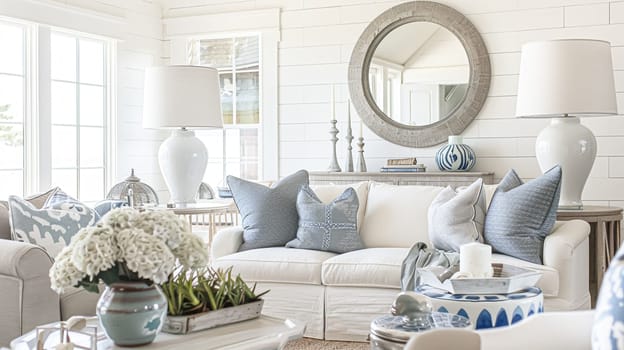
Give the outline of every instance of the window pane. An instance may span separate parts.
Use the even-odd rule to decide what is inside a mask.
[[[220,80],[221,94],[221,98],[223,121],[224,124],[233,124],[233,99],[234,87],[233,82],[232,73],[224,73],[219,75]]]
[[[51,149],[52,157],[52,168],[64,168],[75,167],[77,166],[76,155],[76,128],[71,126],[52,126],[52,145]]]
[[[240,135],[241,129],[225,129],[225,156],[228,161],[235,159],[237,160],[240,159],[240,154],[241,150],[240,148],[241,144],[240,139]]]
[[[23,77],[4,75],[0,74],[0,122],[5,121],[22,121],[24,112],[24,89],[23,85],[24,80]]]
[[[100,168],[101,169],[80,169],[80,201],[96,201],[101,200],[104,196],[104,170]]]
[[[246,128],[241,130],[240,138],[241,146],[240,145],[241,152],[240,156],[241,160],[241,176],[248,179],[259,179],[259,150],[258,143],[259,145],[258,129],[254,128]]]
[[[98,41],[83,39],[81,39],[79,43],[80,51],[80,82],[103,85],[104,77],[104,65],[103,61],[104,57],[104,52],[103,43]]]
[[[24,50],[24,46],[23,42],[24,38],[24,31],[20,26],[4,23],[0,23],[0,46],[2,49],[2,54],[0,54],[0,72],[23,75]]]
[[[102,167],[104,164],[104,146],[103,128],[99,127],[80,127],[80,167]]]
[[[218,39],[200,40],[200,64],[210,66],[219,69],[231,69],[232,63],[232,57],[233,41],[230,37],[225,39]]]
[[[51,75],[52,79],[59,80],[76,81],[76,39],[68,36],[57,33],[51,33]]]
[[[76,84],[72,83],[58,82],[53,81],[51,84],[51,96],[52,100],[51,104],[52,124],[67,124],[76,125]]]
[[[52,169],[52,179],[51,179],[53,187],[57,186],[61,188],[65,192],[72,197],[77,198],[77,169]]]
[[[240,37],[235,39],[235,54],[234,63],[236,70],[251,69],[258,69],[259,65],[259,36],[251,36],[249,37]]]
[[[10,195],[17,195],[22,196],[24,195],[23,184],[23,170],[14,170],[8,171],[4,170],[0,170],[0,179],[3,179],[0,183],[0,198],[6,199]]]
[[[238,73],[236,76],[237,102],[236,115],[238,124],[259,124],[259,72],[247,72],[245,73]]]
[[[104,118],[104,91],[103,87],[87,85],[80,85],[80,125],[103,126]]]
[[[0,169],[23,169],[23,130],[22,125],[8,124],[0,123]],[[0,119],[2,119],[2,114],[0,111]],[[1,198],[7,198],[5,197],[0,197]]]

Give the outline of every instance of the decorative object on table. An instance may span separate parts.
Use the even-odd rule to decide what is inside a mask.
[[[92,325],[88,325],[88,321],[90,321],[95,317],[73,316],[67,320],[48,325],[36,327],[36,345],[33,349],[40,350],[48,349],[63,350],[84,349],[93,350],[97,350],[98,337],[97,326]],[[58,344],[53,338],[59,339]]]
[[[282,179],[271,187],[231,176],[225,178],[232,192],[234,200],[242,218],[243,234],[243,242],[238,251],[260,248],[282,246],[296,237],[298,226],[298,215],[296,206],[298,193],[301,187],[309,184],[308,172],[303,169]]]
[[[563,170],[561,196],[559,202],[559,209],[582,209],[582,192],[596,156],[596,139],[591,131],[580,123],[579,117],[617,115],[617,108],[610,43],[605,41],[581,39],[559,40],[532,42],[522,45],[516,112],[516,117],[552,118],[549,126],[542,130],[536,140],[536,157],[543,172],[559,164]]]
[[[387,165],[380,168],[381,173],[382,172],[425,172],[427,167],[423,164],[416,164],[414,165]]]
[[[211,186],[208,184],[204,182],[202,182],[199,187],[196,197],[197,199],[202,200],[207,200],[214,199],[215,197],[215,193]]]
[[[367,172],[366,161],[365,163],[364,154],[364,144],[365,146],[363,135],[363,123],[364,122],[360,121],[360,130],[357,144],[358,148],[358,156],[357,161],[355,167],[355,172]]]
[[[209,268],[200,270],[180,270],[170,276],[168,281],[162,285],[168,304],[168,314],[162,331],[177,334],[184,334],[259,317],[262,309],[263,301],[260,297],[268,292],[268,290],[258,294],[255,293],[256,285],[250,288],[239,275],[233,277],[231,268],[224,271]]]
[[[510,325],[522,320],[535,314],[543,312],[543,296],[542,291],[538,288],[532,287],[512,293],[506,294],[497,294],[493,293],[483,294],[450,294],[433,287],[426,285],[421,285],[415,291],[429,298],[433,305],[434,311],[463,316],[469,320],[475,329],[480,329],[497,327]]]
[[[455,294],[507,294],[534,287],[543,274],[531,269],[523,268],[507,264],[494,263],[491,266],[493,270],[493,276],[488,278],[447,278],[448,275],[439,276],[436,270],[430,269],[419,269],[421,285],[426,285]]]
[[[459,269],[459,254],[455,252],[449,252],[433,248],[428,248],[424,242],[418,242],[410,248],[408,253],[403,260],[401,266],[401,282],[400,286],[402,291],[414,291],[416,287],[423,283],[423,271],[430,271],[436,278],[436,280],[445,280],[451,277],[451,275]]]
[[[60,294],[71,287],[82,287],[88,291],[99,292],[98,284],[102,282],[106,284],[106,289],[98,301],[96,310],[101,324],[107,336],[120,346],[135,346],[152,342],[163,324],[167,307],[166,299],[157,285],[167,281],[169,276],[175,269],[177,264],[190,268],[201,268],[206,266],[208,262],[207,248],[201,239],[190,232],[187,224],[170,211],[140,211],[130,208],[122,208],[110,211],[97,226],[81,229],[73,238],[70,244],[61,251],[49,272],[52,288]]]
[[[448,328],[466,328],[470,327],[470,321],[463,316],[440,312],[432,312],[433,305],[427,297],[413,292],[402,292],[397,297],[393,303],[391,309],[392,316],[389,315],[376,318],[371,322],[369,339],[370,338],[371,349],[395,350],[402,349],[409,339],[417,333],[431,329]]]
[[[463,137],[458,135],[453,135],[448,137],[448,144],[439,149],[436,153],[435,158],[436,164],[439,170],[444,171],[470,171],[476,162],[476,157],[474,152],[471,147],[463,143]]]
[[[232,193],[229,187],[230,186],[218,186],[217,188],[218,192],[218,196],[221,198],[232,198]]]
[[[458,252],[463,244],[474,242],[483,242],[483,228],[487,209],[486,204],[486,198],[482,179],[477,179],[476,181],[461,191],[457,191],[449,186],[443,189],[434,199],[431,203],[428,210],[428,229],[430,241],[434,248],[450,251]]]
[[[357,215],[359,207],[359,201],[355,190],[350,187],[329,203],[323,203],[309,186],[304,185],[298,193],[296,205],[299,219],[299,225],[295,238],[287,243],[286,247],[334,252],[339,254],[365,248],[357,229]]]
[[[106,196],[107,199],[122,200],[126,201],[130,203],[129,199],[132,199],[134,206],[138,207],[155,206],[159,204],[159,199],[154,189],[146,183],[141,182],[140,178],[135,175],[134,169],[131,169],[130,175],[123,181],[113,186]]]
[[[460,246],[460,268],[458,272],[451,277],[452,279],[465,278],[491,278],[493,275],[493,270],[491,262],[492,256],[492,248],[488,245],[475,242],[467,243]]]
[[[54,259],[83,228],[94,225],[97,220],[96,212],[84,204],[68,196],[58,189],[55,193],[62,193],[61,197],[67,200],[55,200],[50,202],[46,201],[41,209],[37,209],[29,202],[17,196],[9,196],[8,205],[13,239],[17,241],[26,242],[40,246]]]
[[[339,131],[336,127],[337,122],[335,114],[335,94],[334,87],[332,84],[331,88],[330,113],[330,120],[331,126],[329,132],[331,136],[330,140],[332,143],[332,158],[329,165],[327,170],[331,172],[340,172],[341,169],[338,163],[336,149],[336,144],[338,140],[337,133],[338,135]]]
[[[417,158],[413,157],[409,157],[407,158],[401,158],[387,159],[386,165],[389,166],[409,166],[418,165]]]
[[[145,73],[143,123],[143,128],[166,129],[174,129],[170,137],[165,140],[159,148],[158,157],[161,171],[174,203],[191,203],[195,201],[195,197],[206,169],[208,158],[208,152],[205,145],[190,129],[211,129],[223,127],[218,73],[215,68],[196,66],[168,66],[147,68]]]
[[[345,163],[345,172],[353,172],[354,170],[352,150],[352,140],[355,138],[352,136],[351,117],[351,104],[350,100],[347,100],[347,113],[348,117],[347,128],[347,133],[345,137],[347,144],[347,157]]]
[[[620,350],[624,349],[624,344],[620,341],[624,336],[624,295],[621,293],[624,285],[624,246],[618,250],[607,271],[603,279],[597,301],[593,327],[592,332],[592,350]]]
[[[537,178],[524,184],[520,178],[513,169],[508,172],[498,185],[490,202],[485,219],[484,230],[484,238],[486,243],[492,246],[493,251],[541,265],[544,241],[551,232],[555,223],[561,185],[562,169],[556,166]]]

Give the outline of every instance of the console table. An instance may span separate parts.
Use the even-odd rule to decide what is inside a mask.
[[[592,300],[592,306],[595,304],[597,293],[601,285],[603,276],[611,260],[619,248],[621,243],[621,221],[623,217],[622,213],[623,209],[618,207],[594,206],[584,206],[583,209],[575,210],[557,210],[557,220],[564,221],[578,219],[588,222],[591,226],[589,239],[590,245],[590,264],[589,268],[590,278],[590,292]]]
[[[333,184],[348,184],[368,180],[397,185],[416,185],[445,186],[449,185],[453,187],[468,185],[474,182],[479,178],[483,179],[484,184],[494,184],[494,172],[390,172],[338,172],[316,171],[309,172],[310,184],[314,185]]]

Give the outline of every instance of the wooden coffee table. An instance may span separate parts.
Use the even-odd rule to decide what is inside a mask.
[[[259,318],[202,331],[195,332],[184,335],[174,335],[160,332],[153,343],[137,348],[144,349],[170,349],[179,348],[184,349],[221,350],[231,350],[282,349],[288,341],[301,338],[305,330],[305,323],[296,320],[275,318],[261,315]],[[15,339],[11,343],[11,350],[36,349],[36,329]],[[128,349],[115,346],[110,340],[105,337],[103,331],[98,327],[98,335],[97,350],[122,349]],[[74,335],[70,334],[72,341],[88,347],[87,336]],[[58,333],[47,336],[46,349],[58,344]],[[89,323],[90,327],[98,324],[97,319],[93,318]]]

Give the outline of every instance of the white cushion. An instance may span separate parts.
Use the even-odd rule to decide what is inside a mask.
[[[400,277],[401,265],[409,250],[408,248],[368,248],[339,255],[325,261],[322,265],[322,280],[324,285],[331,286],[348,286],[365,287],[396,288],[400,288]]]
[[[350,187],[354,189],[358,197],[359,205],[357,216],[357,228],[359,233],[361,227],[363,218],[364,218],[368,195],[368,181],[363,181],[358,183],[343,185],[314,185],[310,186],[317,196],[324,204],[328,204],[342,194],[346,189]]]
[[[542,276],[536,285],[541,289],[545,297],[555,297],[559,295],[559,272],[555,269],[548,266],[536,264],[523,260],[500,254],[492,254],[492,263],[503,263],[524,268],[535,270],[542,273]]]
[[[321,284],[321,266],[322,262],[337,255],[333,253],[320,251],[279,247],[272,247],[270,248],[262,248],[239,252],[216,259],[212,265],[216,268],[227,268],[234,265],[233,273],[240,274],[244,280],[252,282],[275,282],[311,284]]]
[[[427,215],[429,206],[433,200],[443,188],[435,186],[397,186],[373,182],[370,186],[366,208],[366,212],[362,226],[360,230],[360,234],[366,247],[396,247],[409,248],[415,243],[421,241],[430,246],[428,235]]]

